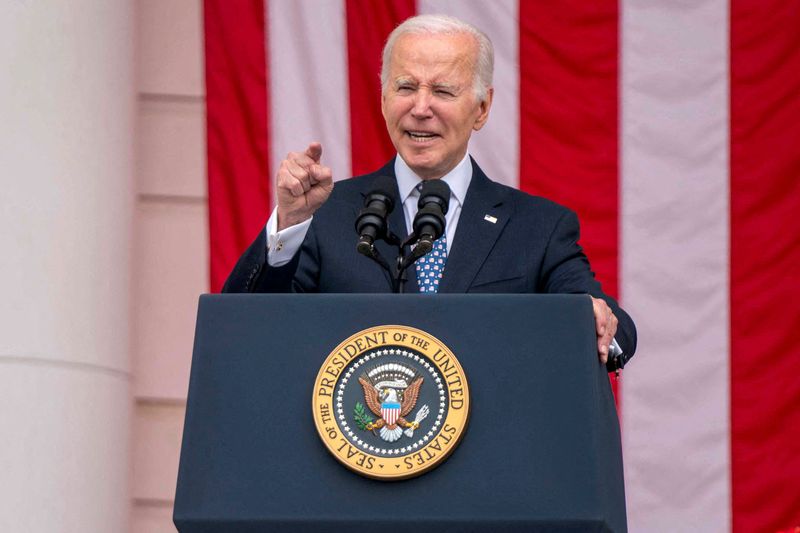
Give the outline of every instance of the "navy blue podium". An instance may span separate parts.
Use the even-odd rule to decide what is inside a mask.
[[[597,359],[591,300],[583,295],[203,295],[200,300],[173,521],[181,532],[280,531],[386,531],[398,529],[416,532],[469,531],[623,531],[627,530],[619,424],[606,369]],[[446,344],[460,361],[469,382],[471,405],[470,421],[461,443],[443,464],[417,478],[391,482],[370,480],[345,469],[327,450],[317,434],[311,412],[312,388],[321,364],[338,343],[362,329],[389,324],[405,325],[423,330]]]

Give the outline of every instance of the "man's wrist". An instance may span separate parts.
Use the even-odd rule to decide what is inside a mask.
[[[276,211],[277,217],[277,231],[281,231],[305,222],[311,218],[311,214],[303,213],[288,213],[278,207]]]

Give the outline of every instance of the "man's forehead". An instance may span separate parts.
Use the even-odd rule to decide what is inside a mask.
[[[416,34],[410,33],[401,35],[396,42],[390,57],[391,62],[404,59],[414,61],[425,60],[435,62],[448,63],[469,60],[476,57],[477,51],[477,43],[472,35],[465,33],[439,34]]]
[[[471,35],[460,34],[406,34],[401,36],[396,43],[390,56],[389,69],[391,78],[396,81],[404,79],[413,80],[420,76],[424,77],[429,82],[453,83],[452,75],[458,73],[471,72],[475,65],[477,46]]]

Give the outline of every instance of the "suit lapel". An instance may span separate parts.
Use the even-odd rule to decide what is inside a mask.
[[[439,292],[456,293],[466,293],[512,214],[511,202],[507,201],[508,191],[502,186],[490,181],[473,160],[473,174],[459,219],[455,236],[450,250],[442,279],[440,283]],[[487,214],[496,221],[486,220]]]

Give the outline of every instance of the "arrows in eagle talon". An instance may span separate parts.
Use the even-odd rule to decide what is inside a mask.
[[[427,405],[423,405],[416,415],[414,422],[411,423],[403,433],[408,437],[412,437],[415,429],[419,427],[421,421],[422,421],[429,415],[429,409]]]

